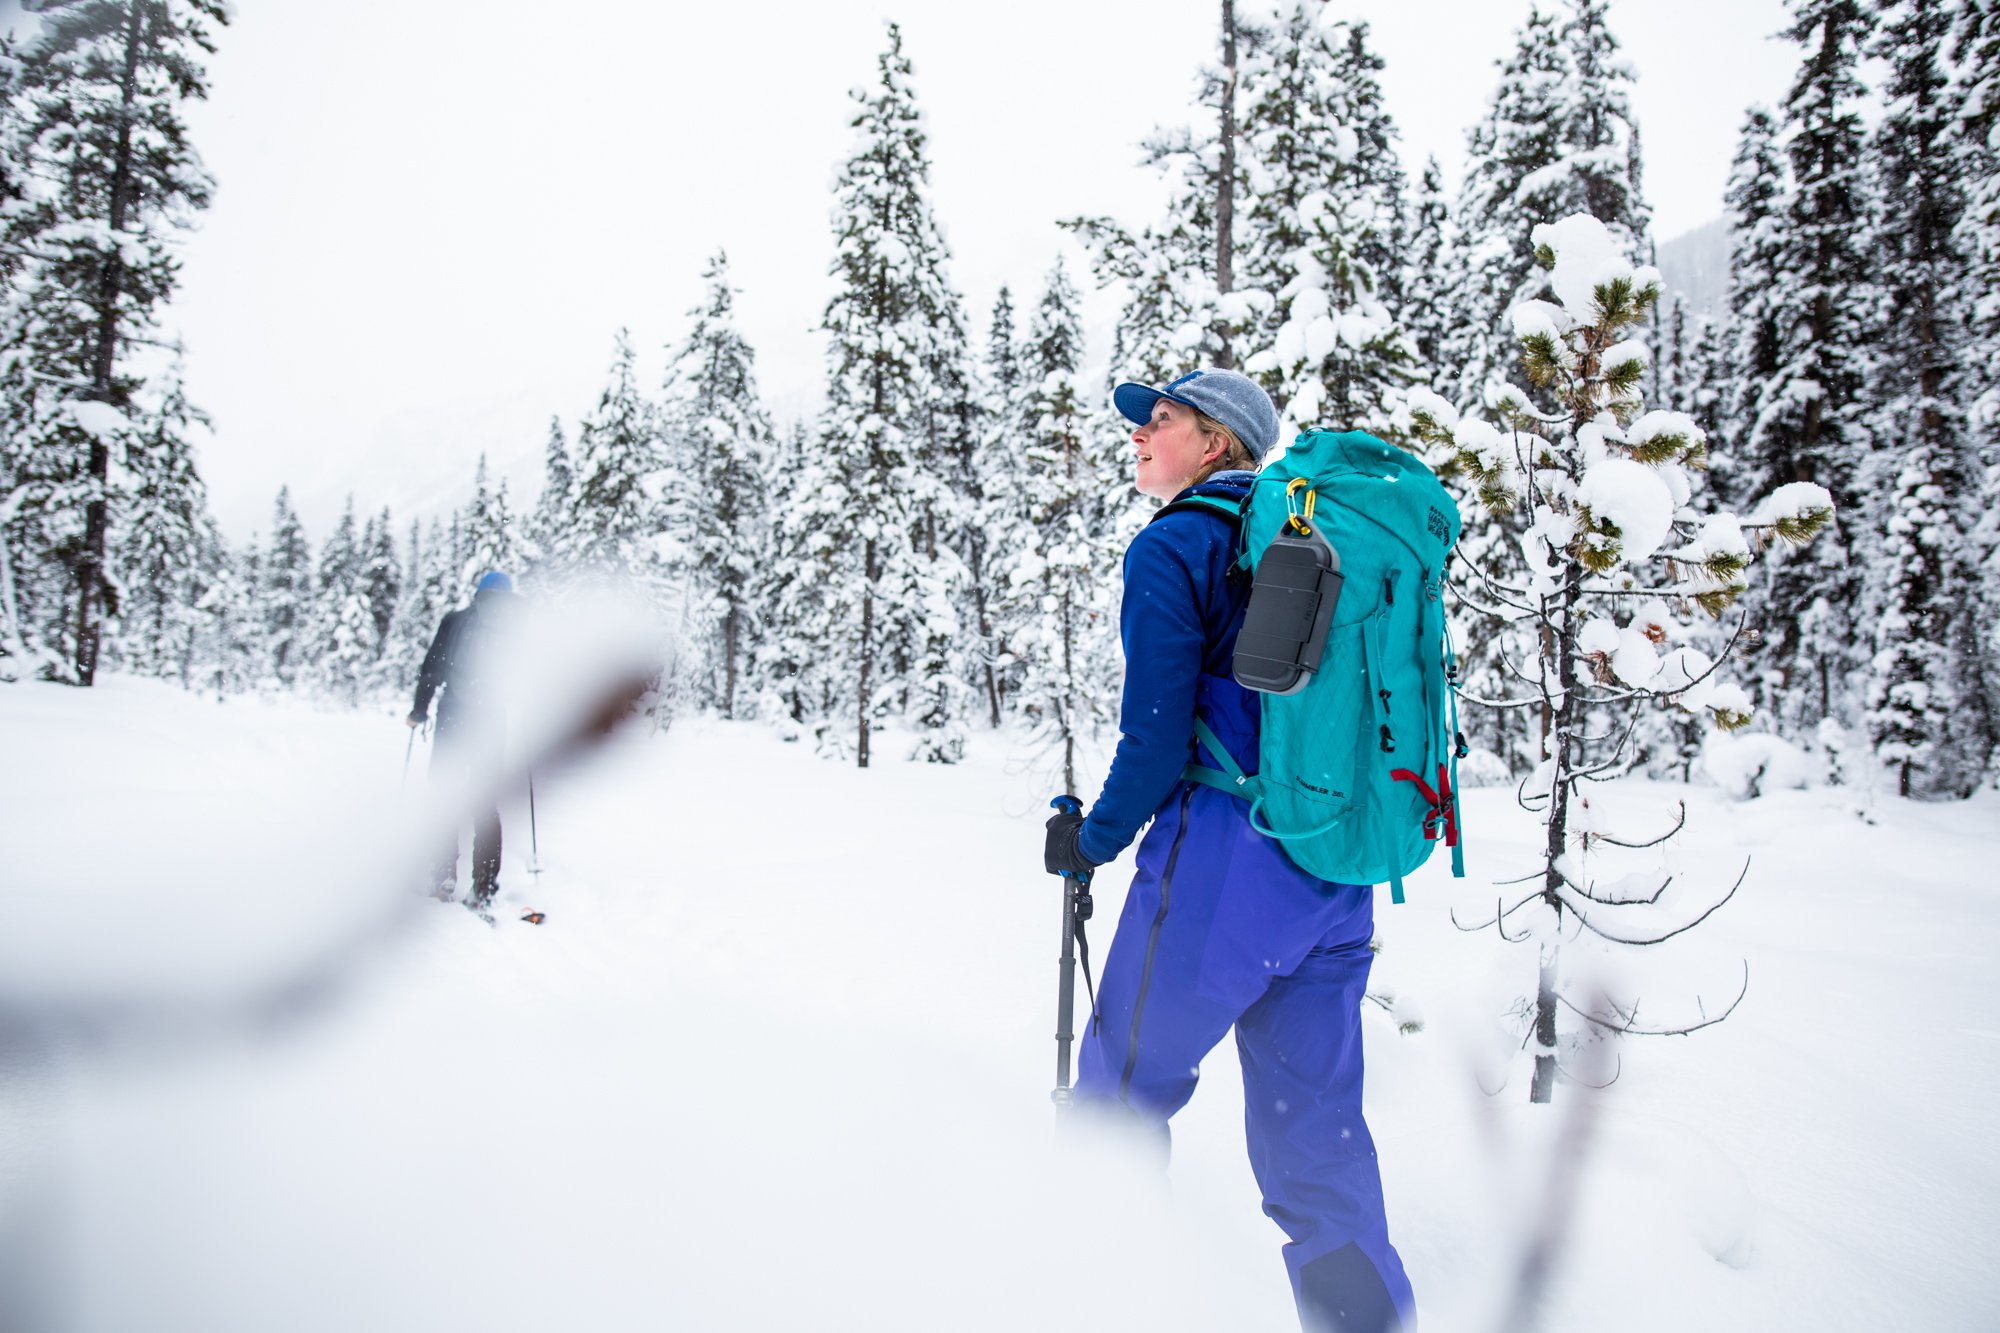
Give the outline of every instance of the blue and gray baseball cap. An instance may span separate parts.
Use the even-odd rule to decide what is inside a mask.
[[[511,578],[504,572],[496,570],[484,575],[477,583],[476,591],[482,592],[496,588],[505,591],[511,591],[513,586]]]
[[[1200,411],[1230,429],[1260,463],[1278,439],[1279,416],[1268,394],[1254,381],[1235,371],[1204,369],[1185,374],[1161,389],[1130,382],[1118,385],[1113,394],[1114,405],[1127,419],[1142,425],[1150,420],[1155,404],[1163,397]]]

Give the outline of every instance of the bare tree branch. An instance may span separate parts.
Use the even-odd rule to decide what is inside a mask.
[[[1517,784],[1516,800],[1520,808],[1531,813],[1540,813],[1534,802],[1539,801],[1544,803],[1552,799],[1552,792],[1544,792],[1531,796],[1526,793],[1527,784],[1535,774],[1531,772]]]
[[[1500,583],[1477,566],[1471,566],[1483,584],[1482,592],[1493,601],[1510,608],[1523,615],[1533,614],[1533,609],[1523,600],[1528,594],[1527,590]],[[1482,614],[1504,621],[1511,618],[1499,611],[1481,604],[1462,587],[1454,586],[1451,592],[1458,600]]]
[[[1643,947],[1659,944],[1698,925],[1734,897],[1747,876],[1750,860],[1746,857],[1745,868],[1727,894],[1694,919],[1674,929],[1652,938],[1636,939],[1619,936],[1596,924],[1578,907],[1564,900],[1581,923],[1600,937],[1618,943]]]
[[[1609,758],[1600,764],[1587,768],[1578,769],[1573,776],[1579,779],[1595,778],[1597,775],[1619,765],[1619,758],[1635,732],[1641,716],[1640,710],[1635,708],[1630,711],[1629,720]]]
[[[1746,959],[1743,964],[1743,979],[1737,995],[1723,1013],[1712,1017],[1706,1016],[1704,1007],[1702,1020],[1691,1024],[1656,1028],[1640,1027],[1636,1023],[1637,1004],[1617,1022],[1612,1022],[1600,1015],[1592,1015],[1580,1009],[1558,991],[1557,998],[1564,1006],[1594,1025],[1625,1035],[1660,1036],[1684,1036],[1724,1021],[1733,1014],[1747,993],[1748,968]]]
[[[1658,837],[1646,842],[1638,843],[1626,842],[1606,834],[1585,834],[1585,842],[1586,848],[1592,840],[1629,849],[1645,849],[1660,845],[1679,833],[1686,825],[1686,804],[1683,800],[1678,802],[1678,816],[1674,827]]]
[[[1473,695],[1460,687],[1457,691],[1460,698],[1470,703],[1493,709],[1508,709],[1540,706],[1542,700],[1537,698],[1514,700],[1489,700]]]
[[[1545,890],[1539,889],[1508,907],[1501,907],[1501,899],[1496,898],[1496,912],[1494,916],[1474,925],[1468,926],[1459,921],[1454,908],[1450,914],[1454,925],[1464,933],[1475,933],[1490,927],[1499,927],[1509,917],[1519,910],[1543,897]],[[1540,878],[1539,874],[1533,878]],[[1500,932],[1505,935],[1504,929]]]
[[[1504,924],[1504,913],[1501,918],[1495,922],[1496,931],[1504,941],[1514,944],[1524,943],[1531,939],[1533,934],[1532,930],[1523,930],[1519,936],[1509,936]]]
[[[1613,899],[1601,897],[1594,893],[1594,883],[1587,888],[1570,887],[1592,903],[1602,906],[1652,905],[1657,903],[1660,897],[1673,882],[1676,876],[1668,875],[1651,895],[1641,898]]]

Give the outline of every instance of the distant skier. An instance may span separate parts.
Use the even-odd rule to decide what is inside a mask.
[[[1233,577],[1238,530],[1198,495],[1241,503],[1279,433],[1279,414],[1261,386],[1235,371],[1207,370],[1187,374],[1161,389],[1127,382],[1113,392],[1114,407],[1134,423],[1135,489],[1170,504],[1131,541],[1125,557],[1121,629],[1126,659],[1119,741],[1103,791],[1088,813],[1065,812],[1047,821],[1045,869],[1085,875],[1118,856],[1149,820],[1081,1051],[1074,1103],[1167,1137],[1167,1122],[1192,1096],[1203,1057],[1234,1027],[1244,1081],[1246,1136],[1265,1211],[1289,1236],[1283,1251],[1306,1333],[1382,1333],[1415,1327],[1412,1287],[1389,1236],[1375,1148],[1363,1118],[1361,1005],[1371,961],[1372,888],[1321,881],[1291,864],[1277,842],[1254,831],[1244,800],[1183,778],[1199,718],[1247,771],[1255,772],[1260,723],[1259,698],[1231,679],[1231,663],[1248,596],[1248,581]]]
[[[480,579],[471,605],[445,614],[422,664],[407,725],[413,729],[425,723],[434,694],[440,698],[430,772],[433,782],[447,781],[481,795],[474,816],[472,891],[468,906],[483,914],[496,893],[502,857],[502,827],[489,780],[501,765],[505,717],[495,678],[504,653],[500,641],[517,598],[508,574],[493,570]],[[433,893],[447,903],[455,898],[458,861],[458,828],[454,828],[437,864]]]

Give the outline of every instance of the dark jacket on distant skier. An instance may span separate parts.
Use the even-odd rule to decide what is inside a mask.
[[[437,734],[442,740],[465,730],[498,728],[503,718],[495,678],[500,666],[499,632],[517,597],[508,587],[482,587],[469,606],[445,614],[420,668],[411,717],[421,720],[427,716],[434,697],[438,699]]]

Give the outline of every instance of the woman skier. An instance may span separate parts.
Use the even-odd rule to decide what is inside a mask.
[[[1379,1333],[1415,1327],[1412,1289],[1388,1234],[1374,1145],[1362,1115],[1363,1054],[1360,1009],[1371,960],[1372,886],[1325,882],[1292,865],[1277,843],[1252,829],[1246,801],[1181,777],[1189,761],[1218,766],[1194,738],[1198,714],[1247,773],[1257,772],[1260,698],[1231,679],[1231,661],[1249,593],[1249,578],[1233,569],[1239,548],[1235,515],[1191,497],[1246,501],[1256,469],[1278,438],[1278,414],[1261,386],[1234,371],[1197,370],[1160,389],[1126,382],[1114,390],[1114,405],[1135,424],[1136,489],[1170,503],[1134,538],[1125,555],[1121,631],[1126,666],[1117,749],[1103,790],[1087,814],[1061,813],[1049,820],[1044,864],[1051,873],[1086,873],[1117,857],[1150,819],[1098,991],[1096,1009],[1080,1053],[1075,1103],[1134,1119],[1160,1133],[1194,1092],[1200,1061],[1234,1025],[1244,1080],[1248,1150],[1267,1213],[1289,1236],[1284,1252],[1303,1327],[1310,1333]]]

